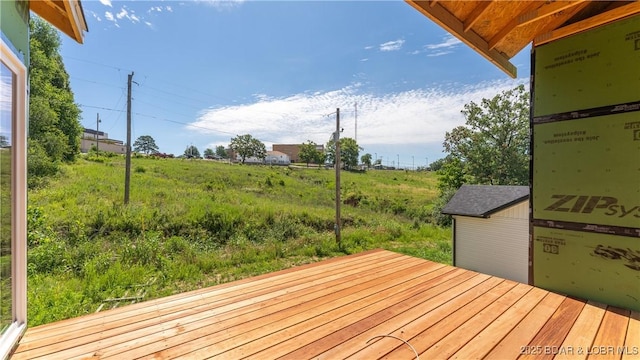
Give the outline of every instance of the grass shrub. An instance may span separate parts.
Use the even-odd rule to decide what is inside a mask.
[[[342,172],[342,241],[337,245],[334,231],[335,207],[334,172],[329,170],[239,165],[197,160],[134,158],[131,164],[136,171],[132,174],[130,203],[123,206],[124,158],[104,156],[101,162],[80,159],[74,164],[62,166],[61,171],[48,185],[31,191],[29,195],[28,224],[29,326],[93,312],[108,299],[135,294],[143,288],[148,299],[217,284],[336,256],[377,248],[382,248],[445,263],[451,263],[451,234],[449,229],[432,226],[430,211],[437,196],[436,181],[434,174],[393,171]]]

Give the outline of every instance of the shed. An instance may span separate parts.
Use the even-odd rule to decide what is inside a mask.
[[[454,220],[453,229],[453,261],[455,266],[525,283],[529,282],[529,200],[529,187],[521,186],[463,185],[455,194],[443,209],[441,213],[452,215]]]

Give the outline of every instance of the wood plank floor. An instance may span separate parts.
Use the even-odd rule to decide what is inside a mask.
[[[520,357],[585,359],[599,357],[615,359],[640,359],[640,317],[639,313],[563,296],[524,284],[382,250],[375,250],[277,272],[28,329],[12,359],[203,359],[207,358],[304,359],[404,359],[477,358],[512,359]]]

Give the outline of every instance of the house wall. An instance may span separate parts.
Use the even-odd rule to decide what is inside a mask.
[[[532,167],[532,280],[534,286],[640,312],[640,199],[638,170],[640,166],[640,24],[640,14],[628,18],[546,44],[534,48],[532,71]]]
[[[119,154],[126,154],[126,146],[123,144],[114,144],[100,141],[99,146],[99,150],[102,151],[111,152]],[[86,153],[90,151],[91,147],[96,145],[95,139],[81,139],[81,144],[80,149],[82,153]]]
[[[289,156],[290,162],[300,162],[299,158],[300,146],[299,144],[274,144],[272,147],[274,152],[275,151],[281,152]]]
[[[529,224],[528,212],[529,206],[528,201],[524,201],[516,205],[496,213],[489,218],[480,218],[460,216],[454,216],[455,221],[454,232],[454,265],[460,267],[528,284]]]
[[[28,25],[29,19],[29,14],[28,1],[1,0],[0,3],[0,19],[2,38],[8,45],[13,47],[14,52],[22,60],[24,64],[28,66],[29,62],[29,29]]]

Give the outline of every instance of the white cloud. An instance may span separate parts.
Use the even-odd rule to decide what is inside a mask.
[[[98,14],[92,11],[91,10],[91,14],[98,22],[102,22],[100,21],[102,20]]]
[[[130,17],[130,19],[134,22],[140,22],[140,20],[135,14],[131,14]]]
[[[458,39],[451,35],[446,35],[442,40],[442,42],[434,44],[429,44],[425,46],[425,48],[431,50],[447,48],[453,48],[463,43]]]
[[[171,6],[166,6],[165,9],[169,12],[173,12],[173,10]]]
[[[436,51],[438,52],[433,52],[426,55],[429,57],[435,57],[442,56],[453,52],[451,51]]]
[[[146,12],[150,13],[155,12],[162,12],[163,10],[163,8],[159,6],[154,6],[156,7],[152,7]]]
[[[361,62],[365,62],[369,60],[368,58],[364,58],[360,60]]]
[[[400,39],[393,41],[389,41],[379,45],[379,50],[382,51],[395,51],[400,50],[405,41],[406,40]]]
[[[112,7],[112,5],[111,0],[100,0],[100,3],[103,5],[110,7]]]
[[[144,20],[145,26],[146,24],[149,28],[153,28],[153,26],[151,22],[145,21]]]
[[[363,49],[368,50],[373,49],[375,46],[367,46]]]
[[[129,17],[126,9],[122,8],[116,15],[117,18],[120,19],[124,18],[125,17]]]
[[[112,13],[108,11],[105,12],[105,17],[107,20],[115,22],[116,21]]]
[[[360,91],[361,85],[357,84],[333,91],[297,94],[282,98],[274,98],[258,94],[254,102],[242,105],[213,108],[202,110],[197,120],[186,127],[193,131],[215,135],[240,134],[249,133],[266,143],[298,143],[310,140],[320,143],[326,143],[335,126],[334,115],[326,116],[338,107],[342,109],[342,124],[345,128],[344,136],[353,138],[353,104],[358,102],[358,141],[359,145],[389,144],[406,145],[432,143],[442,143],[445,133],[456,126],[464,124],[464,119],[460,112],[465,104],[471,101],[480,102],[482,98],[491,98],[501,91],[510,89],[521,83],[527,83],[526,79],[487,82],[476,85],[451,85],[446,88],[411,90],[393,94],[377,95]]]
[[[196,3],[201,3],[210,6],[214,7],[221,10],[225,9],[229,9],[237,7],[241,5],[246,1],[244,0],[195,0]]]

